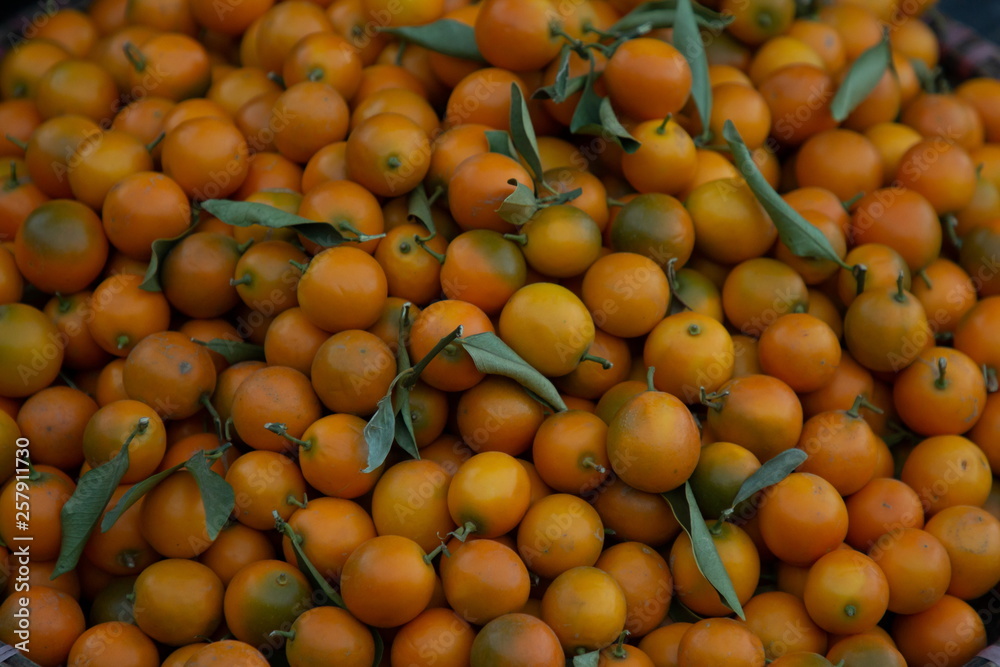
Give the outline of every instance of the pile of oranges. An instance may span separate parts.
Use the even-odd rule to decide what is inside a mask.
[[[0,61],[0,533],[0,638],[40,666],[563,667],[960,666],[985,648],[1000,609],[1000,404],[1000,81],[973,78],[952,88],[938,69],[939,44],[925,17],[932,0],[685,0],[645,3],[627,0],[95,0],[86,11],[39,5]]]

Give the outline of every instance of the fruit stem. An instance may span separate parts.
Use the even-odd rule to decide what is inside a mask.
[[[117,349],[121,350],[129,345],[130,339],[127,335],[121,333],[116,339],[116,343]]]
[[[997,373],[995,369],[983,364],[982,369],[986,383],[987,391],[989,393],[995,393],[1000,391],[1000,383],[998,383]]]
[[[647,391],[656,391],[654,381],[655,367],[651,365],[647,370],[646,377]]]
[[[465,542],[469,535],[478,531],[475,523],[471,521],[466,521],[464,525],[449,533],[461,542]]]
[[[268,72],[266,76],[275,83],[279,85],[281,88],[285,88],[284,80],[282,76],[275,72]]]
[[[16,162],[12,160],[9,166],[9,172],[7,181],[3,184],[3,189],[6,193],[13,190],[19,186],[17,175],[17,166]],[[11,138],[7,134],[8,139]]]
[[[246,285],[250,285],[252,282],[252,278],[249,273],[245,273],[242,277],[238,279],[234,278],[230,279],[229,283],[231,286]]]
[[[665,134],[665,129],[667,125],[672,119],[672,114],[667,114],[661,124],[657,127],[656,132],[657,134],[661,135]]]
[[[526,234],[517,234],[507,233],[503,235],[505,239],[518,243],[523,246],[527,245],[528,239]]]
[[[600,364],[604,370],[608,370],[613,367],[613,363],[607,359],[594,355],[593,355],[588,352],[581,357],[580,361],[590,361],[595,362]]]
[[[286,499],[286,503],[292,505],[301,509],[306,507],[308,503],[308,499],[307,494],[304,494],[302,500],[290,494]]]
[[[308,72],[307,76],[307,80],[314,82],[321,80],[325,74],[323,68],[319,67],[314,67]]]
[[[135,44],[128,40],[123,46],[123,50],[126,58],[136,71],[141,73],[146,69],[148,62],[146,58]]]
[[[921,269],[917,274],[917,275],[924,283],[928,289],[933,289],[933,284],[925,270]]]
[[[459,325],[457,328],[438,341],[433,348],[410,369],[410,374],[414,381],[432,360],[455,340],[461,336],[463,332],[463,326]]]
[[[725,522],[725,521],[720,518],[715,521],[715,522],[709,529],[709,533],[713,536],[717,536],[721,534],[722,528]]]
[[[286,424],[273,422],[264,423],[264,428],[273,433],[283,437],[290,442],[308,451],[312,446],[311,442],[295,437],[288,433]]]
[[[855,204],[861,199],[865,196],[865,192],[861,191],[856,194],[852,197],[846,200],[841,202],[842,207],[846,212],[850,213],[853,206]]]
[[[857,608],[853,605],[849,604],[844,607],[844,612],[846,616],[850,618],[855,616],[857,613]]]
[[[896,285],[897,287],[897,292],[893,297],[897,302],[902,303],[906,303],[907,299],[906,298],[905,290],[903,285],[904,277],[904,273],[900,271],[897,277]]]
[[[609,207],[623,207],[626,203],[611,197],[607,197],[606,202]]]
[[[598,463],[591,457],[587,455],[581,462],[582,467],[587,468],[591,468],[597,472],[601,474],[607,473],[607,469],[602,465]]]
[[[946,378],[947,359],[944,357],[939,357],[937,360],[937,377],[934,383],[935,387],[942,390],[946,388],[950,384]]]
[[[392,169],[397,169],[402,166],[402,162],[397,156],[392,156],[387,159],[387,165]]]
[[[963,240],[958,236],[957,231],[958,221],[956,216],[951,213],[947,213],[942,218],[945,234],[952,244],[957,249],[962,249]]]
[[[298,269],[300,272],[305,273],[310,263],[301,263],[294,260],[288,260],[289,264]]]
[[[74,389],[79,389],[78,387],[64,372],[60,371],[59,374],[59,378],[63,380],[69,388]]]
[[[24,141],[17,137],[15,137],[8,133],[5,133],[5,138],[16,146],[22,150],[26,150],[27,146],[27,142]]]
[[[424,556],[424,560],[428,565],[432,565],[435,558],[440,554],[444,553],[445,555],[449,555],[444,541],[435,548]]]
[[[729,395],[728,390],[723,392],[715,393],[717,392],[708,393],[703,386],[699,388],[699,403],[717,411],[721,411],[724,407],[724,403],[718,400]]]
[[[151,153],[161,142],[165,137],[165,132],[160,132],[150,143],[146,145],[146,150]]]
[[[883,414],[884,411],[868,401],[864,395],[857,395],[851,408],[845,413],[850,417],[856,419],[861,418],[859,412],[862,407],[866,408],[878,414]]]
[[[343,232],[351,233],[356,239],[360,239],[366,235],[355,227],[348,221],[339,221],[336,226],[345,238],[348,236]]]
[[[274,630],[269,633],[269,636],[274,637],[281,637],[287,639],[294,639],[296,635],[294,630]]]
[[[856,296],[861,295],[865,289],[865,282],[867,271],[867,267],[863,264],[856,264],[852,269],[852,274],[856,281]]]
[[[627,653],[623,647],[624,642],[631,633],[626,629],[621,632],[612,652],[612,654],[615,658],[622,659],[627,658]]]
[[[212,418],[216,429],[217,435],[220,441],[220,444],[227,444],[228,438],[224,437],[222,420],[215,407],[211,402],[209,393],[205,393],[200,397],[199,402],[206,410]]]
[[[433,236],[426,239],[415,235],[414,238],[419,247],[429,254],[441,264],[443,264],[446,256],[431,249],[426,245],[426,241],[429,241]]]
[[[62,315],[68,312],[72,306],[72,302],[68,299],[63,296],[60,292],[55,292],[54,296],[56,297],[58,305],[58,310]]]

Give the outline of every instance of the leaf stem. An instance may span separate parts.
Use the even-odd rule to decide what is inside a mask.
[[[288,433],[286,424],[273,422],[264,423],[264,428],[271,432],[284,438],[290,442],[308,451],[313,446],[311,442],[296,437]]]
[[[433,359],[463,333],[463,326],[459,325],[456,329],[451,332],[438,341],[433,348],[408,371],[407,377],[401,380],[404,386],[412,388],[420,374]]]
[[[935,387],[942,390],[947,388],[950,383],[946,378],[947,360],[944,356],[937,358],[937,377],[934,383]]]
[[[470,521],[464,523],[464,525],[449,533],[461,542],[465,542],[469,535],[475,533],[478,529],[475,523]]]

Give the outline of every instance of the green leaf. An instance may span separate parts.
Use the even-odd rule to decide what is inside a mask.
[[[675,46],[682,53],[689,64],[692,74],[691,95],[695,102],[701,119],[703,130],[699,138],[703,144],[711,138],[711,131],[709,127],[712,107],[712,94],[708,63],[703,42],[690,0],[677,0],[676,18],[673,36]]]
[[[880,43],[866,50],[855,60],[837,91],[831,104],[832,116],[839,122],[845,120],[856,107],[862,103],[875,88],[883,76],[890,68],[892,61],[891,47],[886,33]]]
[[[262,203],[213,199],[202,202],[201,207],[226,224],[242,227],[260,225],[271,228],[293,228],[298,233],[321,246],[328,247],[336,246],[346,242],[368,241],[385,235],[361,236],[352,235],[347,238],[330,223],[311,220]]]
[[[600,660],[600,650],[596,650],[574,656],[572,662],[573,667],[597,667]]]
[[[510,134],[515,148],[528,165],[533,175],[537,180],[541,180],[543,173],[536,136],[523,93],[517,83],[511,83],[510,126]]]
[[[369,474],[383,464],[388,455],[395,437],[395,429],[396,408],[392,399],[393,392],[402,375],[397,375],[392,382],[386,394],[378,401],[375,413],[364,427],[363,434],[368,447],[367,467],[361,471]]]
[[[539,204],[543,207],[546,207],[563,204],[567,203],[582,195],[584,189],[580,188],[576,188],[572,190],[547,197],[539,200]]]
[[[419,449],[415,439],[415,435],[413,431],[412,417],[410,413],[408,392],[403,392],[405,405],[402,405],[395,419],[394,428],[394,438],[401,448],[409,454],[415,459],[420,459]]]
[[[743,482],[730,507],[722,513],[720,519],[724,520],[731,515],[737,506],[750,498],[758,492],[783,480],[800,465],[808,456],[806,452],[800,449],[794,448],[782,452],[766,462],[762,466]]]
[[[414,43],[436,52],[459,58],[481,62],[486,62],[477,46],[473,27],[452,19],[442,19],[426,25],[391,28],[379,27],[379,31],[395,35],[408,42]]]
[[[234,341],[216,338],[208,341],[203,341],[192,339],[195,342],[202,345],[208,349],[219,353],[224,357],[229,364],[233,364],[244,361],[252,360],[265,361],[264,349],[263,346],[241,341]]]
[[[568,79],[565,83],[565,87],[557,88],[558,82],[550,86],[541,87],[533,93],[532,99],[550,99],[557,103],[565,102],[570,96],[577,92],[581,91],[584,87],[587,79],[587,75],[580,75]]]
[[[512,178],[508,183],[515,186],[515,191],[504,200],[496,211],[502,219],[517,226],[525,224],[540,208],[537,199],[533,190]]]
[[[185,464],[185,468],[190,472],[197,482],[200,490],[206,517],[206,527],[209,539],[214,541],[229,518],[235,506],[235,492],[229,483],[220,475],[210,469],[211,464],[203,452],[196,452]]]
[[[614,24],[611,29],[612,32],[620,32],[636,28],[644,24],[648,24],[653,28],[675,27],[678,4],[678,0],[663,0],[640,4]],[[697,3],[693,3],[693,8],[698,24],[716,33],[720,32],[736,18],[730,14],[721,14]]]
[[[510,135],[508,132],[500,130],[488,130],[484,132],[488,142],[490,152],[501,154],[511,158],[517,160],[517,155],[512,143]]]
[[[601,136],[622,146],[627,153],[634,153],[641,144],[631,136],[618,120],[615,115],[609,99],[600,97],[594,90],[594,84],[599,74],[592,69],[586,79],[582,95],[572,118],[570,128],[571,132]]]
[[[777,229],[781,241],[797,256],[829,260],[848,270],[851,268],[835,252],[823,234],[782,199],[761,174],[751,154],[731,120],[727,120],[723,131],[724,137],[731,151],[738,169],[755,195],[772,219]]]
[[[50,578],[53,579],[75,568],[93,529],[128,469],[129,463],[128,448],[132,438],[126,440],[118,454],[109,461],[90,470],[81,477],[75,491],[63,507],[60,514],[62,533],[62,541],[57,562]]]
[[[147,291],[160,292],[162,289],[159,279],[159,275],[162,268],[162,264],[168,254],[179,242],[192,233],[195,228],[193,225],[176,237],[155,240],[151,245],[152,253],[143,281],[140,285],[140,288]]]
[[[558,103],[564,102],[571,93],[567,91],[569,87],[569,64],[571,49],[570,44],[565,44],[562,48],[559,57],[559,65],[553,85],[540,88],[532,94],[532,99],[551,99]],[[573,77],[580,80],[577,89],[581,89],[584,77]]]
[[[290,543],[297,560],[300,570],[306,577],[313,589],[320,591],[327,599],[328,603],[321,606],[335,606],[346,610],[343,599],[326,580],[307,556],[301,546],[302,539],[288,523],[281,519],[276,510],[272,513],[275,519],[275,526],[279,533],[289,538]]]
[[[746,619],[730,578],[724,566],[705,521],[698,506],[689,482],[685,482],[684,486],[663,494],[678,521],[690,537],[695,561],[700,571],[717,591],[725,602],[742,620]]]
[[[485,332],[456,340],[469,354],[479,371],[486,373],[505,376],[516,381],[539,397],[553,409],[564,412],[567,408],[551,381],[517,355],[511,348],[492,332]]]
[[[672,621],[676,623],[680,622],[695,623],[704,619],[691,610],[677,599],[676,596],[671,599],[668,611],[668,615]]]
[[[382,663],[385,648],[384,646],[384,642],[381,635],[375,627],[368,627],[373,637],[375,648],[373,663],[373,667],[379,667]]]
[[[185,463],[180,463],[153,475],[131,486],[115,505],[104,517],[101,523],[101,532],[107,532],[121,516],[127,510],[164,479],[185,466]]]
[[[413,218],[426,227],[430,234],[423,239],[426,241],[436,236],[437,232],[428,198],[423,183],[420,183],[411,191],[408,202],[408,215]]]

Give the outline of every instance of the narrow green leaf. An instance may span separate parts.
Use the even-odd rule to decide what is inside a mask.
[[[711,138],[711,131],[709,127],[712,107],[712,94],[709,76],[709,67],[701,35],[690,0],[677,0],[676,16],[673,37],[675,46],[683,55],[689,64],[692,75],[691,95],[698,109],[702,124],[703,130],[699,138],[703,144]]]
[[[231,364],[249,360],[254,360],[265,361],[264,348],[262,346],[242,341],[234,341],[216,338],[208,341],[203,341],[192,339],[195,342],[202,345],[208,349],[219,353]]]
[[[700,571],[719,593],[725,602],[741,619],[745,619],[742,607],[707,526],[698,506],[689,482],[685,482],[684,486],[663,494],[678,521],[690,537],[695,561]]]
[[[620,32],[633,29],[643,24],[649,24],[653,28],[675,27],[678,4],[677,0],[661,0],[641,4],[636,7],[612,26],[611,32]],[[709,29],[716,33],[720,32],[736,18],[731,14],[722,14],[714,11],[697,3],[693,3],[695,17],[699,25]]]
[[[504,200],[496,211],[502,219],[517,226],[525,224],[539,209],[538,201],[533,190],[512,178],[508,183],[515,186],[515,191]]]
[[[393,404],[392,395],[400,376],[398,374],[391,384],[386,394],[378,401],[376,411],[365,426],[363,432],[368,448],[367,467],[361,471],[369,474],[383,464],[388,455],[394,440],[396,410]]]
[[[609,98],[603,98],[600,103],[599,110],[599,117],[603,128],[612,134],[627,153],[634,153],[641,146],[640,142],[633,138],[623,125],[620,122],[614,111]]]
[[[259,225],[271,228],[292,228],[310,240],[324,247],[336,246],[346,242],[364,241],[382,237],[381,235],[357,237],[353,235],[346,237],[332,225],[326,222],[319,222],[302,217],[262,203],[213,199],[202,202],[202,207],[223,222],[230,225],[244,227]]]
[[[731,151],[738,169],[755,195],[774,222],[782,242],[797,256],[829,260],[848,270],[852,268],[837,255],[823,234],[782,199],[761,174],[750,152],[732,121],[727,119],[723,131],[724,137]]]
[[[582,188],[575,188],[573,190],[544,198],[539,200],[539,204],[543,207],[553,206],[567,203],[582,195],[583,191]]]
[[[565,101],[573,94],[582,90],[586,84],[587,75],[580,75],[568,79],[565,83],[565,86],[561,88],[556,87],[558,83],[548,86],[542,87],[535,91],[532,96],[533,99],[550,99],[557,103],[561,103]]]
[[[401,406],[401,408],[395,419],[394,430],[394,438],[401,448],[409,454],[415,459],[420,459],[419,449],[415,439],[415,434],[413,430],[412,417],[410,411],[408,397],[408,392],[404,392],[406,405]]]
[[[176,237],[155,240],[151,245],[152,253],[143,281],[140,285],[140,288],[146,291],[158,292],[162,290],[159,277],[163,262],[170,251],[178,243],[193,232],[195,228],[192,226]]]
[[[668,611],[668,615],[673,622],[679,622],[696,623],[704,618],[695,613],[677,599],[677,597],[672,597]]]
[[[393,28],[378,28],[379,31],[395,35],[405,40],[422,46],[432,51],[459,58],[481,62],[486,62],[477,46],[473,27],[452,19],[441,19],[432,23],[419,26],[409,26]]]
[[[235,492],[229,483],[220,475],[210,469],[211,464],[203,452],[196,452],[185,464],[185,468],[190,472],[197,482],[200,490],[206,517],[206,526],[209,539],[214,541],[229,518],[235,506]]]
[[[107,532],[121,516],[126,511],[165,478],[184,467],[186,463],[180,463],[153,475],[131,486],[115,505],[104,517],[101,523],[101,532]]]
[[[584,89],[571,121],[570,130],[574,133],[596,135],[619,144],[629,153],[635,152],[640,144],[627,131],[620,123],[614,113],[609,100],[601,97],[594,91],[594,83],[600,74],[593,70],[593,64],[592,69],[585,81]]]
[[[375,648],[373,663],[373,667],[378,667],[382,664],[385,647],[384,642],[381,635],[376,628],[368,626],[373,637]]]
[[[488,130],[484,132],[488,142],[490,152],[501,154],[511,158],[517,160],[517,155],[508,132],[500,130]]]
[[[837,91],[831,103],[831,113],[838,122],[845,120],[856,107],[862,103],[875,88],[892,63],[892,53],[887,32],[880,43],[866,50],[855,60]]]
[[[478,370],[485,373],[501,375],[515,380],[541,398],[552,408],[558,411],[565,411],[567,407],[551,381],[517,355],[511,348],[492,332],[485,332],[456,340],[470,355]]]
[[[572,662],[573,667],[598,667],[600,660],[600,650],[596,650],[581,654],[579,654],[574,656]]]
[[[302,538],[297,532],[274,511],[275,525],[277,531],[288,538],[298,563],[300,571],[305,575],[312,588],[321,592],[327,598],[327,603],[321,606],[335,606],[343,609],[346,608],[342,597],[332,587],[307,556],[301,546]]]
[[[725,516],[731,513],[734,508],[751,497],[756,493],[783,480],[809,457],[806,452],[800,449],[794,448],[782,452],[766,462],[762,466],[743,482],[734,499],[730,508],[724,512]]]
[[[423,183],[419,183],[411,192],[408,201],[408,215],[413,218],[426,227],[431,235],[423,240],[429,240],[434,237],[437,233],[428,197],[425,189]]]
[[[541,180],[543,173],[536,136],[524,96],[520,88],[516,83],[511,83],[510,123],[510,134],[515,148],[524,159],[535,178]]]
[[[63,507],[60,514],[62,537],[60,552],[51,579],[73,570],[76,566],[93,529],[128,469],[129,463],[128,449],[131,437],[123,445],[118,454],[106,463],[90,470],[81,477],[75,491]]]

